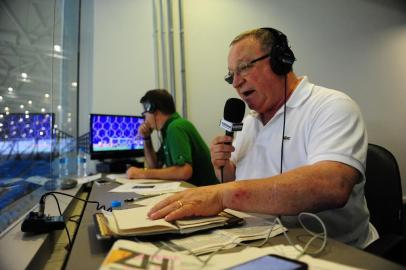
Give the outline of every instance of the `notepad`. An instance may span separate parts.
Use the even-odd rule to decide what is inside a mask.
[[[146,215],[151,207],[145,206],[119,210],[114,210],[111,212],[104,211],[95,215],[95,220],[98,226],[99,232],[98,238],[134,236],[150,235],[167,233],[186,234],[198,231],[227,226],[228,227],[243,224],[244,219],[238,217],[225,211],[222,212],[215,216],[207,217],[196,217],[179,220],[172,222],[168,222],[163,219],[153,220]]]

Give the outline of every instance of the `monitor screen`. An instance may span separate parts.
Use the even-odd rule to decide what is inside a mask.
[[[143,138],[138,132],[139,126],[144,122],[144,118],[140,116],[114,115],[102,114],[90,114],[90,153],[91,159],[96,159],[100,160],[107,159],[114,159],[136,157],[143,156],[144,152]]]
[[[50,153],[52,147],[54,115],[51,113],[12,113],[8,114],[0,114],[0,154],[5,155],[41,153]]]

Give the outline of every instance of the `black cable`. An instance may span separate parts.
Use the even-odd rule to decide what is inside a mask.
[[[280,174],[282,174],[283,170],[283,165],[284,147],[285,132],[286,116],[286,111],[287,93],[287,79],[285,74],[284,79],[285,79],[284,100],[284,105],[283,122],[283,126],[281,144],[281,152],[280,169]]]
[[[221,169],[221,179],[220,179],[222,184],[223,182],[224,184],[224,166],[223,166],[219,169]]]
[[[66,231],[69,243],[69,246],[68,247],[64,247],[69,250],[70,250],[72,246],[72,242],[70,236],[66,223],[65,224],[64,228],[65,226],[65,231]]]
[[[93,203],[97,204],[96,209],[99,210],[104,209],[102,210],[110,211],[111,213],[112,209],[111,207],[106,209],[106,206],[104,205],[99,205],[101,204],[97,201],[92,201],[83,199],[72,195],[60,192],[54,191],[50,191],[52,192],[48,192],[41,196],[40,203],[44,203],[45,201],[45,197],[49,195],[58,194],[63,195],[74,198],[81,201],[88,203]],[[59,205],[58,206],[59,208]]]
[[[96,209],[99,210],[103,209],[104,210],[108,211],[112,211],[111,207],[107,209],[105,205],[99,205],[101,204],[97,201],[91,201],[87,200],[68,194],[60,192],[55,191],[51,191],[46,193],[41,196],[40,201],[40,209],[42,203],[43,207],[44,210],[45,200],[45,199],[48,195],[52,195],[54,198],[56,202],[58,210],[60,216],[63,216],[60,206],[59,202],[55,194],[63,195],[77,199],[86,203],[95,203],[97,204]],[[69,245],[70,246],[66,247],[69,251],[72,246],[72,242],[66,223],[64,223],[65,225],[65,230],[67,234]],[[74,222],[78,224],[78,222],[70,219],[75,216],[73,216],[68,219],[68,221]]]
[[[66,223],[64,223],[65,226],[64,227],[67,234],[69,245],[67,249],[70,250],[71,246],[72,248],[72,243],[69,232],[67,228]],[[50,193],[47,195],[52,195],[54,198],[57,204],[58,209],[60,216],[62,216],[62,212],[60,207],[59,202],[56,196],[55,195],[55,194]],[[44,203],[45,201],[45,196],[44,198]],[[45,195],[44,193],[43,197]],[[42,197],[41,198],[42,200]]]
[[[74,216],[70,216],[68,219],[68,221],[76,223],[78,226],[79,222],[80,221],[76,220],[73,219],[79,217],[80,219],[80,215],[72,215]]]

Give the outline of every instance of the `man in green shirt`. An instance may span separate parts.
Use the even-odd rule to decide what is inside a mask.
[[[135,179],[139,178],[164,179],[186,181],[196,186],[201,186],[214,184],[218,183],[211,161],[208,147],[192,123],[182,118],[176,111],[173,99],[168,91],[160,89],[148,91],[140,100],[144,107],[145,123],[139,127],[139,131],[144,139],[144,151],[147,167],[143,168],[132,167],[127,170],[127,177]],[[151,141],[151,134],[154,129],[160,131],[158,135],[161,144],[158,152],[155,152]]]

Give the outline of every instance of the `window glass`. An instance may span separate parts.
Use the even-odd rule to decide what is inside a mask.
[[[56,188],[62,177],[75,172],[75,164],[77,130],[78,64],[79,0],[45,0],[37,1],[15,0],[1,0],[0,5],[0,233],[4,233],[8,227],[35,206],[43,193]]]

